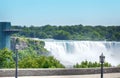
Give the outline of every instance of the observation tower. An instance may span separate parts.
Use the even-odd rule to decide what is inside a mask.
[[[9,22],[0,22],[0,49],[6,48],[10,49],[10,36],[11,34],[19,32],[21,30],[15,29],[11,29],[11,23]]]

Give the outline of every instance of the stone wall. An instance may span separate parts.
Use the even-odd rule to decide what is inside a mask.
[[[63,69],[59,68],[61,69],[19,69],[18,71],[18,75],[21,76],[43,76],[48,75],[46,76],[51,75],[76,75],[91,74],[99,74],[100,72],[100,68],[87,68],[86,70],[86,68],[68,69],[67,68]],[[0,77],[15,76],[15,69],[0,69]],[[116,73],[120,72],[120,67],[115,67],[111,68],[104,68],[104,73],[115,73],[118,72]]]

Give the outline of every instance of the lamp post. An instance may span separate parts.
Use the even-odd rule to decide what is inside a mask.
[[[15,63],[16,61],[16,65],[15,78],[19,77],[18,76],[18,52],[19,46],[17,45],[15,45],[15,49],[16,59]]]
[[[100,58],[101,68],[101,78],[103,78],[103,64],[105,60],[105,56],[102,54],[104,53],[102,53],[99,58]]]

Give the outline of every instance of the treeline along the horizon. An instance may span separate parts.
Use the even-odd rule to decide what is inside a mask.
[[[34,26],[26,27],[28,26],[11,26],[14,28],[18,29],[22,29],[22,31],[17,34],[13,34],[16,36],[20,36],[39,38],[41,39],[50,38],[62,40],[99,40],[103,41],[101,40],[114,41],[120,41],[120,26],[84,26],[80,24],[80,25],[64,26],[57,26],[47,25],[38,27]]]

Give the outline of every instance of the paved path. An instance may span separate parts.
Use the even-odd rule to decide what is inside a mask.
[[[73,75],[59,76],[31,76],[21,77],[17,77],[20,78],[100,78],[100,74],[93,74],[91,75]],[[104,74],[104,78],[120,78],[120,73],[107,73],[109,74]],[[1,78],[16,78],[14,77],[0,77]]]

